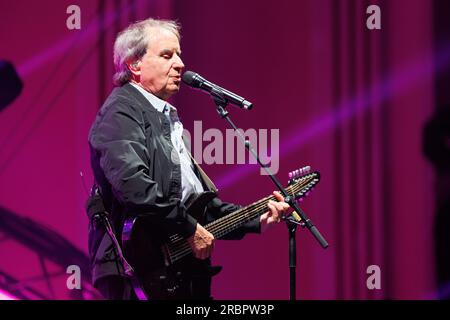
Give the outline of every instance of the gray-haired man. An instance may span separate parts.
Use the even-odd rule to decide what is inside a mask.
[[[106,208],[110,212],[116,234],[120,235],[125,218],[131,215],[147,215],[154,218],[155,227],[170,234],[177,233],[186,238],[196,259],[209,260],[214,246],[214,236],[187,213],[184,203],[189,196],[215,188],[209,179],[192,160],[182,140],[182,125],[176,116],[176,109],[166,101],[178,91],[184,66],[181,56],[179,26],[173,21],[148,19],[131,25],[117,36],[114,48],[114,59],[116,70],[114,80],[117,85],[100,110],[90,131],[89,139],[92,166],[96,182],[100,187]],[[107,299],[130,299],[135,297],[108,235],[90,226],[89,247],[92,265],[94,284]],[[276,193],[277,202],[271,201],[265,214],[229,235],[228,239],[241,239],[247,232],[261,233],[268,225],[278,222],[288,206],[280,195]],[[236,210],[238,206],[223,202],[216,197],[209,203],[207,213],[211,221]],[[186,290],[178,298],[210,298],[205,296],[195,297],[195,291]]]

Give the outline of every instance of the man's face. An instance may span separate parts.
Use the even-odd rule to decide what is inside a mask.
[[[150,39],[146,54],[142,57],[138,66],[137,80],[143,88],[162,99],[166,100],[178,91],[181,83],[181,75],[184,65],[180,57],[181,51],[179,41],[175,34],[168,30],[164,29],[152,29],[154,36]]]

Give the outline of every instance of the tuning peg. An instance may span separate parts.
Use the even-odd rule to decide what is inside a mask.
[[[311,168],[310,166],[306,166],[302,168],[301,167],[302,173],[303,174],[305,174],[310,172]]]
[[[299,177],[299,170],[296,170],[289,172],[288,177],[289,175],[289,179],[295,179]]]
[[[302,167],[296,170],[292,171],[288,173],[289,179],[295,179],[301,177],[301,176],[306,174],[310,172],[311,168],[310,166],[304,166],[306,167]]]
[[[311,167],[309,166],[305,166],[295,171],[299,172],[298,173],[298,176],[297,177],[301,176],[310,172]]]

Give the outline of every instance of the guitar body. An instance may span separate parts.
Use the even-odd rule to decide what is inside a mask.
[[[147,299],[165,300],[182,299],[210,299],[210,291],[211,277],[221,271],[216,267],[210,267],[210,260],[200,260],[190,254],[174,262],[170,255],[167,236],[163,231],[156,228],[151,218],[142,216],[126,220],[122,234],[122,243],[124,256],[134,269],[134,277],[138,279],[133,284],[135,290],[142,290]],[[212,192],[204,192],[190,201],[188,206],[188,213],[196,219],[199,223],[203,224],[206,206],[216,195]],[[184,239],[179,241],[186,245],[188,241]]]

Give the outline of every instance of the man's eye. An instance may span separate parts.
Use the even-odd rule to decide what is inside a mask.
[[[162,56],[166,59],[170,59],[171,57],[171,55],[165,54]]]

